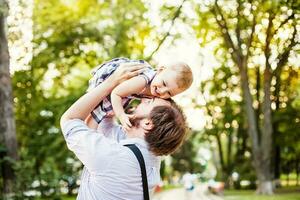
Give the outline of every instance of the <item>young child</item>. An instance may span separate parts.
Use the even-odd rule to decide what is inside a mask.
[[[163,66],[159,67],[155,70],[145,60],[131,60],[127,58],[115,58],[95,68],[92,72],[93,76],[89,83],[88,91],[100,84],[107,78],[123,63],[142,64],[146,66],[144,71],[140,74],[118,85],[107,98],[102,101],[93,111],[91,115],[94,120],[90,122],[91,127],[97,128],[97,126],[105,116],[112,116],[114,113],[120,121],[124,129],[127,130],[131,127],[130,119],[132,116],[125,113],[124,109],[132,99],[146,97],[159,97],[165,99],[167,99],[180,93],[189,88],[193,80],[191,69],[187,64],[180,62],[175,63],[169,66]]]

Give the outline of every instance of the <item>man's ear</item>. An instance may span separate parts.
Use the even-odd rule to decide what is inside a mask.
[[[143,119],[141,122],[141,126],[144,130],[148,131],[152,129],[153,128],[153,124],[151,120],[146,118],[147,119]]]

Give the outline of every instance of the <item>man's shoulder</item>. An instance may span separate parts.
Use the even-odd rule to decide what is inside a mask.
[[[137,159],[133,152],[127,147],[124,146],[125,145],[131,144],[135,144],[136,146],[140,151],[144,159],[146,165],[150,167],[157,167],[160,165],[161,157],[159,156],[154,155],[149,149],[146,141],[139,139],[133,138],[135,139],[127,139],[122,141],[121,144],[126,148],[126,151],[124,151],[126,155],[126,157],[136,163],[137,163]]]
[[[103,133],[104,136],[113,140],[119,142],[127,137],[123,130],[121,126],[114,122],[114,120],[110,118],[104,118],[100,124],[99,125],[97,129],[98,132]]]
[[[61,129],[64,134],[66,134],[71,131],[74,127],[81,127],[85,129],[89,129],[88,128],[84,122],[85,121],[83,121],[80,119],[70,119],[68,120],[67,120],[62,123],[61,124]]]

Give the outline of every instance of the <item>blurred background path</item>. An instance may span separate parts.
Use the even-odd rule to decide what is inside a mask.
[[[155,195],[154,194],[153,200],[223,200],[223,198],[219,196],[212,194],[209,193],[205,184],[200,184],[202,185],[197,185],[195,189],[193,190],[194,191],[188,192],[183,188],[174,189],[161,192]]]

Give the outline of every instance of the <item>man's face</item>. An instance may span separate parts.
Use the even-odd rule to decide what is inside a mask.
[[[135,108],[133,112],[136,117],[139,118],[148,118],[153,108],[157,106],[171,106],[170,102],[164,99],[158,98],[142,98],[141,101],[141,103]]]

